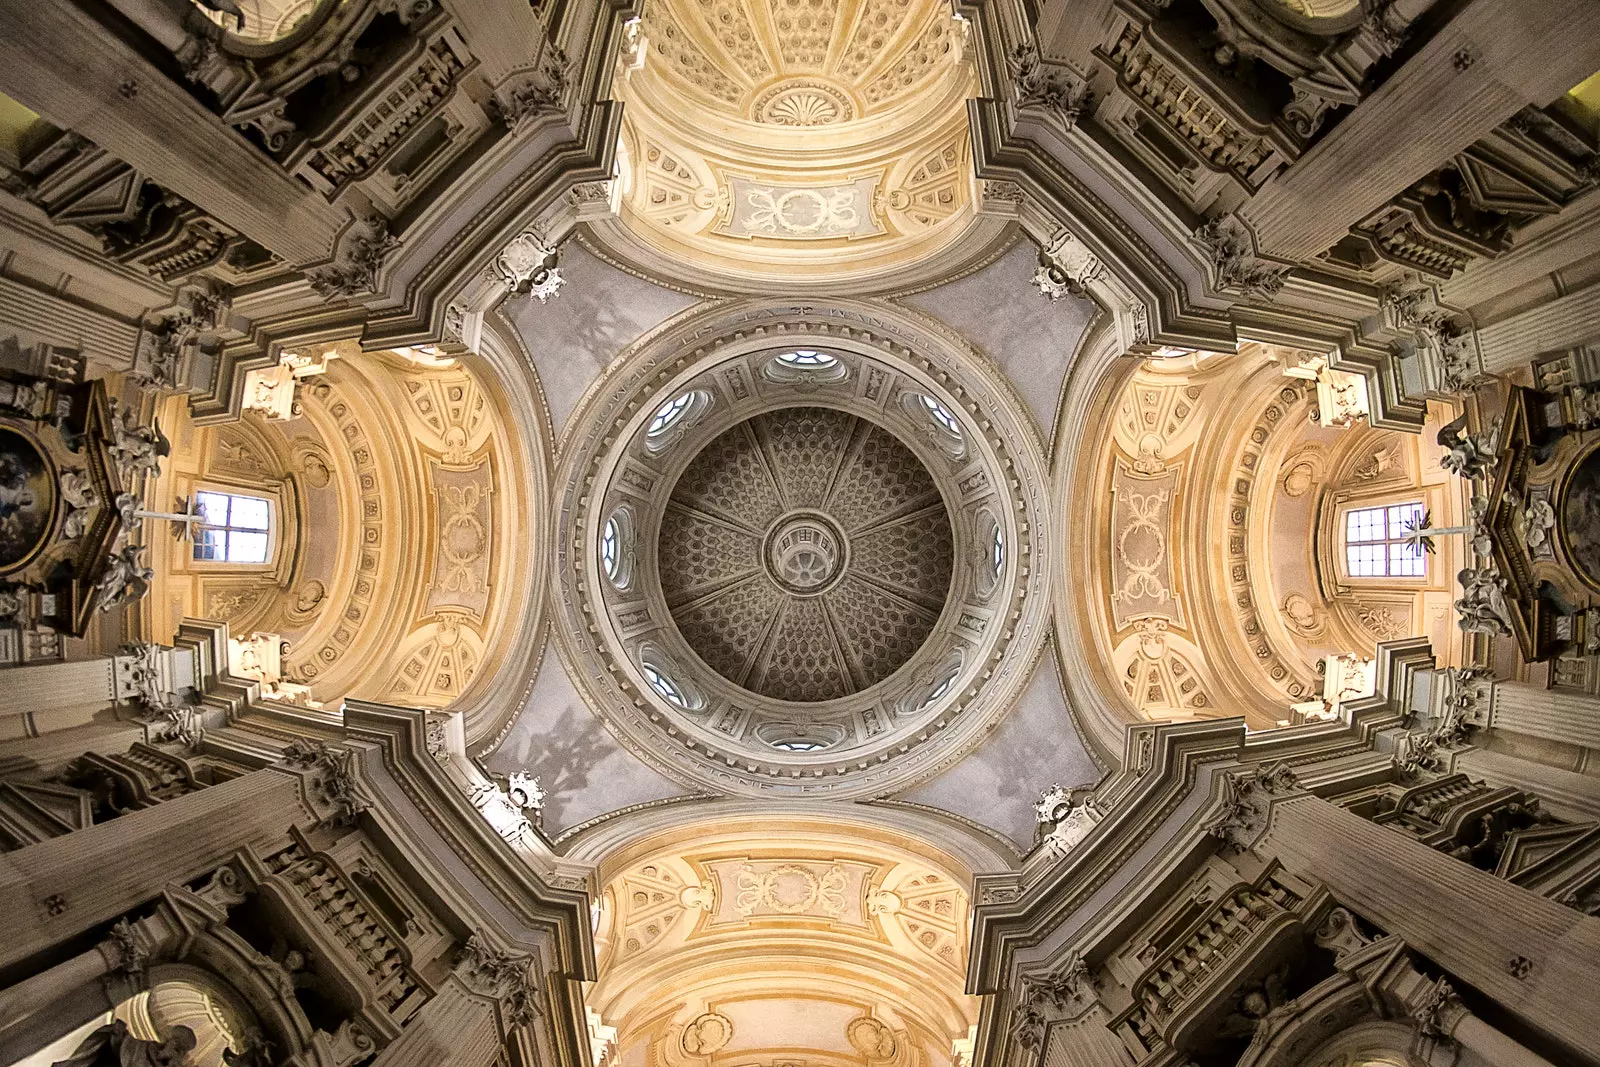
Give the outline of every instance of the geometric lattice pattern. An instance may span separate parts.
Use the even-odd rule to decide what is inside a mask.
[[[954,560],[950,520],[933,480],[914,454],[889,432],[849,414],[825,408],[796,407],[759,415],[719,435],[690,462],[672,492],[657,545],[663,592],[681,635],[703,661],[725,678],[756,693],[791,702],[818,702],[847,696],[882,681],[906,663],[926,639],[947,600]],[[770,533],[798,510],[823,514],[841,530],[847,543],[839,577],[816,595],[796,595],[777,581],[765,549]]]

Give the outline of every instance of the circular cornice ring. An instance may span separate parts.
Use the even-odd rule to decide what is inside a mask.
[[[636,344],[590,392],[572,424],[557,476],[563,492],[557,540],[558,649],[592,709],[632,753],[691,788],[753,796],[796,795],[846,798],[889,795],[931,777],[977,746],[1013,705],[1043,644],[1048,618],[1048,487],[1041,447],[1027,413],[1005,378],[955,334],[917,314],[877,302],[842,300],[804,306],[743,300],[684,315]],[[928,638],[896,672],[858,692],[812,704],[778,700],[744,690],[708,667],[686,642],[668,609],[653,556],[668,498],[682,470],[709,440],[755,415],[792,407],[831,407],[883,427],[898,436],[934,477],[953,529],[955,557],[949,595]],[[625,507],[634,520],[632,579],[624,589],[608,578],[597,547],[608,518]],[[663,449],[659,421],[675,399],[697,390],[710,404]],[[836,361],[814,374],[799,373],[775,357],[798,349],[819,350]],[[821,556],[804,561],[805,575],[833,566]],[[815,521],[800,511],[779,521]]]

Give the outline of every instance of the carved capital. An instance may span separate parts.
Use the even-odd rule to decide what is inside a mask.
[[[369,214],[353,221],[340,236],[333,260],[330,264],[308,270],[306,276],[309,283],[325,299],[372,294],[377,289],[377,273],[383,262],[399,245],[399,240],[389,234],[389,221],[381,215]]]
[[[1268,765],[1256,765],[1247,771],[1223,775],[1221,804],[1216,814],[1203,825],[1208,834],[1221,840],[1231,849],[1241,852],[1251,847],[1266,830],[1272,800],[1298,791],[1298,780],[1287,763],[1279,762]]]
[[[544,115],[564,112],[569,86],[568,61],[561,49],[551,46],[538,66],[513,73],[496,88],[489,109],[499,121],[514,130]]]
[[[533,973],[534,956],[529,953],[507,951],[495,945],[484,931],[478,929],[470,935],[457,960],[456,970],[468,987],[475,992],[498,999],[504,1006],[507,1019],[515,1026],[526,1026],[535,1021],[542,1012],[538,1002],[539,987]]]
[[[1081,115],[1092,105],[1093,97],[1087,82],[1064,67],[1047,63],[1041,58],[1036,42],[1030,41],[1017,45],[1009,61],[1018,110],[1041,109],[1062,122],[1067,130],[1073,129]]]
[[[1236,292],[1247,298],[1272,299],[1280,292],[1290,268],[1268,265],[1256,257],[1253,240],[1247,228],[1235,215],[1225,215],[1208,220],[1195,231],[1194,237],[1207,251],[1217,274],[1217,283],[1220,290]]]
[[[325,820],[337,823],[348,823],[371,805],[355,774],[354,753],[347,749],[336,748],[323,741],[298,738],[284,750],[283,761],[286,765],[311,771],[309,778],[311,802]]]

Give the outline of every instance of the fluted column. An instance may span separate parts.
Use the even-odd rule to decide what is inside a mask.
[[[1591,284],[1584,288],[1538,305],[1480,329],[1476,335],[1484,369],[1492,373],[1508,373],[1524,368],[1535,357],[1600,340],[1600,284]]]
[[[457,977],[451,976],[408,1024],[399,1037],[379,1053],[372,1067],[488,1067],[496,1061],[502,1049],[495,1008],[488,999],[469,992]]]
[[[1592,0],[1542,0],[1538,3],[1470,0],[1409,60],[1310,151],[1242,207],[1239,214],[1253,226],[1261,252],[1292,261],[1305,261],[1331,247],[1358,221],[1529,104],[1545,106],[1600,68],[1600,35],[1587,30],[1595,16]]]
[[[1600,749],[1600,696],[1551,689],[1511,680],[1494,681],[1488,726],[1504,731]]]
[[[317,822],[317,816],[302,798],[302,780],[294,774],[269,768],[168,800],[105,822],[0,855],[0,911],[7,935],[0,941],[1,968],[126,912],[158,895],[166,884],[187,882],[212,870],[244,846],[269,847],[286,838],[289,826]]]
[[[1253,847],[1263,857],[1276,857],[1292,872],[1324,884],[1336,898],[1495,1001],[1529,1025],[1594,1058],[1600,1058],[1600,1035],[1590,1021],[1600,1017],[1600,921],[1505,881],[1308,793],[1278,799],[1272,804],[1267,832]]]
[[[215,116],[187,90],[72,2],[0,1],[0,89],[57,125],[80,134],[144,175],[298,266],[328,259],[346,216]]]
[[[1109,1018],[1104,1008],[1096,1006],[1080,1019],[1053,1024],[1050,1028],[1040,1060],[1040,1067],[1131,1067],[1133,1058],[1125,1046],[1108,1027]]]
[[[6,669],[0,676],[0,729],[7,738],[30,738],[88,724],[119,701],[117,664],[113,656],[85,660],[40,664]],[[0,757],[5,753],[5,743],[0,743]]]
[[[1539,798],[1543,809],[1560,819],[1577,822],[1600,819],[1600,778],[1490,749],[1471,749],[1457,754],[1452,765],[1454,770],[1494,787],[1511,786],[1531,792]]]

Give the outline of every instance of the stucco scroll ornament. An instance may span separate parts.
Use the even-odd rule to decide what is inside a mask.
[[[1104,276],[1105,268],[1102,262],[1084,243],[1069,232],[1061,231],[1040,254],[1038,266],[1033,277],[1033,283],[1046,298],[1055,301],[1067,295],[1086,296],[1088,285]]]
[[[1016,46],[1008,60],[1016,96],[1016,105],[1019,110],[1041,109],[1060,120],[1068,131],[1073,129],[1081,116],[1093,104],[1093,94],[1087,82],[1064,67],[1044,61],[1035,42],[1027,41]]]
[[[532,229],[524,231],[512,239],[487,269],[487,277],[500,282],[508,293],[534,296],[542,303],[556,295],[565,282],[558,265],[559,259],[557,249],[547,243],[540,233]]]
[[[1266,829],[1271,803],[1274,798],[1290,794],[1298,788],[1298,779],[1288,764],[1282,761],[1268,765],[1259,764],[1242,773],[1222,775],[1222,794],[1218,812],[1202,826],[1208,834],[1223,841],[1228,848],[1240,852],[1250,848]]]
[[[389,233],[389,220],[379,214],[373,213],[355,218],[339,237],[331,264],[307,270],[306,280],[317,293],[327,299],[371,294],[377,290],[377,273],[383,262],[399,245],[400,241]]]
[[[1050,1023],[1074,1018],[1080,1015],[1096,1002],[1093,976],[1080,954],[1074,950],[1061,971],[1056,974],[1025,980],[1024,993],[1013,1016],[1012,1036],[1021,1047],[1037,1052],[1041,1049],[1046,1029]]]
[[[336,823],[348,823],[371,805],[356,777],[353,751],[337,748],[324,741],[297,738],[283,751],[283,762],[289,766],[311,771],[310,786],[313,805],[326,812],[323,819]]]
[[[1467,416],[1464,414],[1440,429],[1437,435],[1437,443],[1447,450],[1440,460],[1441,467],[1447,471],[1465,479],[1475,479],[1491,472],[1497,464],[1502,422],[1497,416],[1486,431],[1475,434],[1467,432]]]
[[[1219,290],[1234,291],[1247,298],[1272,299],[1280,292],[1285,282],[1289,268],[1268,266],[1255,255],[1253,238],[1244,224],[1234,215],[1223,215],[1208,220],[1195,230],[1194,238],[1205,248],[1216,271]]]
[[[1041,843],[1059,855],[1064,854],[1087,836],[1104,816],[1087,785],[1069,791],[1057,785],[1043,791],[1035,809],[1042,837]],[[1074,795],[1081,795],[1081,799],[1074,803]]]
[[[725,1047],[733,1037],[733,1024],[727,1017],[715,1012],[703,1012],[684,1026],[679,1036],[679,1043],[682,1050],[687,1056],[702,1057],[709,1056]]]
[[[115,1019],[91,1032],[69,1057],[56,1061],[58,1067],[95,1067],[102,1064],[116,1064],[120,1067],[179,1067],[186,1063],[197,1042],[193,1029],[184,1025],[173,1025],[164,1040],[146,1040],[134,1036],[125,1020]]]
[[[542,1012],[538,1002],[540,990],[532,974],[533,955],[529,953],[506,951],[493,944],[483,930],[477,930],[470,935],[457,960],[457,972],[469,987],[482,994],[495,997],[502,1001],[507,1019],[515,1026],[525,1026],[534,1022]]]

